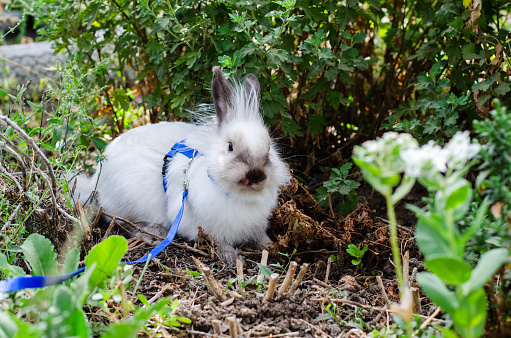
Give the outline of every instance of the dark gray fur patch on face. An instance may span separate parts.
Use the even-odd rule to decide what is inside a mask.
[[[249,163],[249,154],[246,152],[241,152],[236,156],[234,160],[237,162],[240,162],[248,165]]]
[[[264,161],[264,165],[266,166],[271,165],[271,162],[269,154],[265,156]]]

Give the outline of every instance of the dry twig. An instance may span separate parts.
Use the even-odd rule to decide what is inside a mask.
[[[279,278],[279,274],[275,273],[274,273],[270,276],[269,285],[263,301],[266,302],[270,301],[273,297],[278,278]]]
[[[290,285],[298,265],[299,264],[294,261],[290,263],[290,264],[284,280],[281,286],[278,291],[278,295],[281,295],[286,292]]]
[[[391,304],[390,300],[389,300],[386,292],[382,281],[381,276],[376,276],[377,282],[379,286],[382,296],[388,308],[390,308]]]
[[[393,313],[397,313],[397,311],[385,308],[381,308],[367,305],[352,301],[344,299],[331,299],[327,297],[325,298],[313,298],[312,301],[322,302],[326,302],[326,303],[330,302],[335,303],[343,303],[352,305],[360,307],[366,309],[385,312],[387,311]],[[444,320],[434,318],[430,319],[433,320],[437,321],[444,324]],[[421,315],[420,316],[421,319],[428,319],[429,317]]]
[[[289,291],[290,293],[294,293],[297,289],[307,270],[309,265],[308,263],[304,263],[301,267],[300,271],[290,290]]]
[[[267,250],[263,250],[262,252],[261,261],[260,263],[265,266],[267,266],[268,257],[269,253]],[[260,284],[263,282],[265,277],[263,273],[260,273],[257,278],[257,283]]]

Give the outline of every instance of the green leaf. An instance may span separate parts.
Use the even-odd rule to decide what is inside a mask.
[[[16,336],[18,332],[18,328],[15,321],[14,321],[8,313],[1,311],[0,314],[0,338],[7,338],[16,337]]]
[[[50,240],[39,234],[34,233],[27,238],[21,247],[25,257],[32,269],[32,275],[48,275],[55,272],[57,254],[54,251],[54,247]]]
[[[17,318],[13,315],[6,312],[0,311],[0,338],[36,338],[43,337],[43,332],[40,332],[36,325],[29,322],[23,321]]]
[[[429,270],[433,273],[440,277],[445,283],[455,285],[460,285],[465,282],[471,277],[472,267],[461,258],[457,257],[436,257],[438,258],[429,259],[424,262]]]
[[[380,176],[382,175],[382,171],[378,168],[372,164],[363,161],[356,157],[352,157],[353,162],[360,167],[366,181],[376,190],[385,196],[389,192],[389,187],[381,182]],[[357,145],[355,148],[356,149]]]
[[[438,306],[450,313],[454,312],[459,307],[459,303],[457,299],[453,293],[447,289],[447,288],[440,278],[434,274],[426,272],[422,272],[417,275],[417,279],[427,296]]]
[[[136,297],[146,306],[150,306],[150,303],[149,305],[147,298],[142,294],[140,294]]]
[[[472,190],[471,186],[469,182],[465,180],[458,180],[452,185],[447,187],[445,194],[445,209],[453,211],[455,220],[462,218],[467,213],[471,203],[472,199]]]
[[[288,59],[288,52],[282,49],[272,49],[268,52],[267,56],[269,65],[273,65],[276,67],[280,66],[281,64],[286,62]]]
[[[483,91],[483,92],[489,89],[490,85],[490,83],[486,81],[482,81],[484,82],[475,83],[477,84],[472,85],[472,91]]]
[[[303,136],[303,134],[300,129],[300,126],[297,124],[292,120],[289,118],[285,117],[281,119],[280,123],[281,127],[285,134],[286,134],[292,137],[299,136],[299,137]]]
[[[311,131],[311,135],[314,136],[318,133],[322,133],[325,126],[326,126],[326,122],[323,116],[319,114],[314,114],[310,116],[309,121],[307,126],[309,127]]]
[[[415,236],[420,249],[423,252],[427,259],[435,257],[448,257],[452,256],[452,253],[450,245],[447,239],[449,235],[448,231],[445,226],[445,218],[440,214],[431,212],[427,212],[414,205],[407,204],[406,207],[415,213],[418,219]]]
[[[94,145],[97,149],[102,150],[107,146],[107,142],[103,140],[100,138],[96,137],[92,137],[91,140]]]
[[[500,96],[504,95],[508,92],[509,92],[511,88],[510,89],[510,84],[506,83],[501,83],[501,84],[497,86],[494,90],[496,94]]]
[[[328,193],[327,189],[323,186],[322,186],[317,189],[315,194],[313,195],[314,199],[318,202],[321,207],[326,207],[328,204]]]
[[[0,95],[7,95],[8,93],[8,92],[2,89],[0,89]]]
[[[116,107],[119,108],[124,109],[122,110],[127,111],[129,108],[129,98],[127,94],[126,95],[126,90],[118,88],[114,90],[113,95],[113,102]]]
[[[65,330],[68,337],[88,337],[90,334],[89,329],[85,315],[79,306],[77,306],[76,297],[66,285],[58,285],[55,290],[52,301],[52,305],[60,315],[64,319],[60,325],[60,330]]]
[[[272,271],[266,266],[260,263],[257,263],[258,266],[261,272],[265,277],[270,278]]]
[[[107,239],[93,247],[89,253],[85,258],[85,263],[87,267],[91,267],[95,262],[97,265],[92,274],[89,280],[89,287],[91,290],[99,284],[104,282],[106,278],[112,274],[114,270],[120,263],[120,261],[127,251],[127,240],[122,236],[109,236]]]
[[[241,58],[245,58],[246,56],[255,54],[258,50],[257,49],[254,45],[253,43],[250,43],[246,45],[239,50],[239,57]]]
[[[508,250],[504,248],[500,248],[498,249],[493,249],[487,252],[481,256],[478,263],[472,272],[470,279],[462,285],[462,289],[464,296],[470,293],[483,288],[486,283],[497,270],[505,263],[510,261]]]
[[[343,98],[341,94],[337,92],[333,91],[328,91],[326,95],[326,98],[328,102],[333,108],[337,110],[342,101]]]
[[[440,129],[441,128],[440,123],[441,122],[437,119],[428,119],[424,125],[424,133],[427,134],[433,134],[437,133]]]
[[[57,145],[55,144],[62,139],[62,129],[60,126],[56,126],[53,128],[52,139],[51,145],[53,146]]]
[[[481,289],[473,292],[466,296],[461,298],[459,306],[451,315],[457,329],[462,335],[464,337],[481,337],[483,332],[484,326],[486,321],[487,307],[486,292]]]
[[[75,247],[68,252],[65,259],[63,268],[62,273],[65,274],[70,273],[77,270],[80,259],[80,253],[79,249]]]
[[[394,187],[399,184],[400,180],[401,180],[401,176],[400,174],[390,173],[385,173],[381,175],[380,174],[380,179],[381,183],[385,185],[390,187]]]

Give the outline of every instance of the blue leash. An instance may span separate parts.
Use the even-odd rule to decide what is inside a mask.
[[[58,284],[80,274],[86,270],[85,266],[74,272],[60,275],[44,276],[18,276],[6,280],[0,281],[0,293],[7,293],[29,288],[40,288],[53,285]],[[183,215],[185,203],[188,192],[185,179],[185,185],[183,191],[181,207],[165,239],[161,242],[143,257],[135,261],[125,262],[127,264],[132,264],[143,263],[153,258],[166,248],[174,239]],[[165,155],[162,173],[164,190],[167,191],[167,182],[165,176],[170,160],[176,153],[180,153],[190,158],[190,163],[198,154],[197,150],[187,147],[182,140],[174,145],[169,152]]]

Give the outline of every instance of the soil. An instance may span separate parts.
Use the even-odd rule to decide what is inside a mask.
[[[178,238],[157,257],[150,262],[137,291],[153,301],[163,297],[178,299],[179,305],[176,314],[190,319],[192,323],[175,330],[158,324],[158,332],[164,337],[209,337],[232,336],[229,320],[234,320],[237,332],[243,337],[363,337],[374,329],[378,330],[392,322],[392,313],[388,311],[376,277],[381,276],[386,294],[391,302],[399,301],[399,291],[392,264],[388,225],[384,199],[363,183],[357,192],[362,202],[350,215],[340,216],[319,207],[307,190],[296,182],[281,195],[280,206],[272,216],[269,234],[276,242],[270,253],[267,266],[274,272],[282,275],[277,282],[275,294],[268,302],[264,300],[268,287],[268,277],[263,277],[263,285],[257,286],[255,282],[261,272],[257,264],[261,261],[262,252],[248,248],[240,248],[239,257],[243,265],[243,281],[252,280],[248,285],[241,287],[239,281],[234,281],[237,276],[236,266],[227,266],[215,255],[213,243],[209,240],[192,244]],[[421,196],[425,193],[417,189],[397,206],[399,243],[402,253],[409,252],[409,264],[410,286],[417,286],[414,277],[416,272],[424,270],[419,251],[413,238],[414,216],[405,207],[406,202],[421,206]],[[295,292],[287,292],[277,295],[291,260],[298,264],[294,279],[302,267],[308,263],[308,269]],[[202,267],[208,267],[223,291],[221,298],[206,287],[203,277],[194,275],[198,269],[193,257],[199,260]],[[352,257],[345,251],[350,243],[369,247],[359,266],[352,265]],[[137,238],[130,239],[129,260],[140,258],[151,248]],[[430,316],[436,308],[420,293],[421,315]],[[92,245],[103,237],[106,230],[96,227],[92,234]],[[143,269],[143,265],[134,265],[134,277],[138,279]],[[122,228],[110,229],[110,234],[117,232],[122,233]],[[214,330],[214,323],[218,323],[221,333]]]

